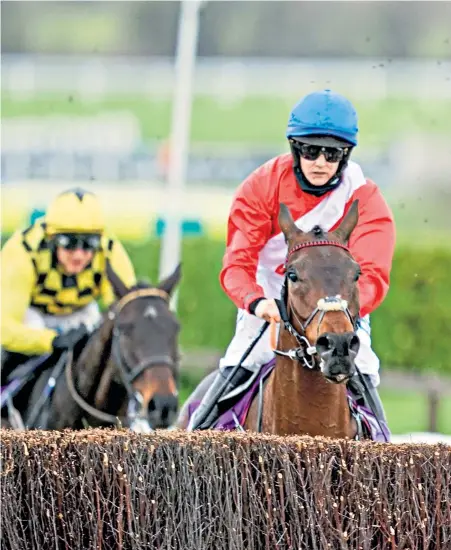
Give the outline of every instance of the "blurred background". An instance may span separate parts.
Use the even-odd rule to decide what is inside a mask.
[[[234,332],[234,307],[220,290],[217,276],[221,266],[228,209],[236,186],[259,164],[288,149],[284,135],[290,109],[300,97],[314,90],[330,88],[350,97],[360,116],[360,141],[353,157],[381,188],[396,217],[398,238],[390,295],[373,317],[373,343],[382,360],[383,396],[391,426],[396,433],[427,430],[451,433],[450,365],[451,293],[447,275],[451,265],[451,2],[303,2],[266,1],[204,2],[201,8],[192,100],[192,116],[186,182],[174,201],[167,188],[171,122],[175,84],[175,57],[181,2],[87,2],[2,2],[2,33],[1,102],[2,112],[1,191],[2,239],[44,213],[48,201],[61,190],[78,185],[91,188],[103,198],[110,229],[124,241],[140,276],[157,281],[168,208],[181,217],[184,276],[178,303],[185,357],[184,396],[206,368],[212,368]]]

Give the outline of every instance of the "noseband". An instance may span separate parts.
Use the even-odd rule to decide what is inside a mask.
[[[303,333],[300,335],[290,320],[287,309],[289,299],[288,292],[288,285],[287,276],[285,276],[280,300],[276,300],[285,329],[294,337],[299,345],[287,351],[283,351],[276,349],[273,350],[275,354],[288,357],[292,360],[301,362],[302,365],[309,369],[313,369],[317,366],[316,359],[317,350],[315,346],[312,346],[305,334],[308,327],[318,313],[320,314],[318,324],[318,332],[321,323],[326,313],[332,311],[343,311],[355,329],[357,321],[352,315],[348,307],[348,302],[339,295],[322,298],[317,302],[317,306],[311,313],[304,324],[292,309],[293,315],[298,323]],[[289,259],[296,252],[302,249],[317,246],[335,246],[343,249],[351,255],[349,248],[345,245],[337,241],[317,240],[319,241],[308,241],[297,245],[288,251],[284,267],[286,270]]]

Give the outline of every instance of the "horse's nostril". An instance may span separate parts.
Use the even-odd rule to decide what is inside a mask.
[[[350,342],[349,343],[349,347],[352,352],[356,354],[358,353],[360,345],[360,341],[358,336],[356,335],[358,334],[354,334],[351,338]]]
[[[333,347],[333,343],[330,338],[326,335],[322,335],[317,339],[316,346],[317,350],[319,354],[322,354],[328,351]]]
[[[325,357],[346,357],[350,355],[355,357],[358,352],[360,344],[359,337],[354,333],[348,332],[350,333],[339,333],[341,334],[333,333],[323,334],[317,339],[316,348],[319,355]]]
[[[164,406],[161,413],[162,420],[167,420],[168,417],[170,413],[170,409],[169,406]]]
[[[156,395],[149,401],[148,408],[148,413],[158,413],[162,419],[167,419],[172,413],[177,412],[178,408],[178,399],[176,396],[160,395]]]

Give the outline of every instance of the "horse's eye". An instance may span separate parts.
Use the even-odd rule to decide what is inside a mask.
[[[356,273],[354,279],[356,281],[358,281],[361,275],[361,269],[359,268]]]
[[[299,279],[296,272],[294,271],[289,271],[287,274],[288,278],[293,282],[297,282]]]

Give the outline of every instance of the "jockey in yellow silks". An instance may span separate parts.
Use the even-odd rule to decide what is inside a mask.
[[[76,188],[62,193],[50,204],[45,217],[39,219],[26,229],[15,232],[5,244],[1,252],[1,331],[2,365],[6,356],[13,354],[32,356],[47,354],[71,347],[98,325],[101,315],[97,302],[99,298],[108,307],[114,300],[113,290],[106,276],[106,264],[109,259],[112,268],[128,288],[135,285],[136,279],[132,264],[121,243],[105,233],[105,223],[101,205],[97,197],[91,192]]]

